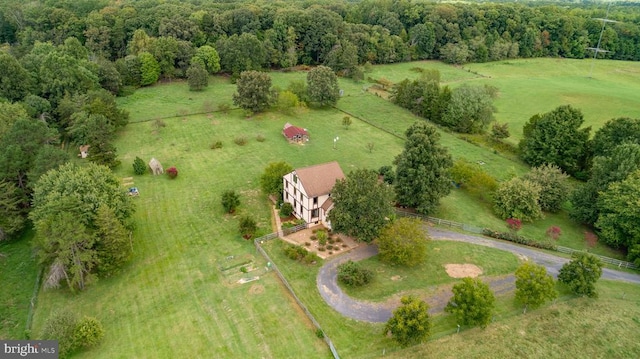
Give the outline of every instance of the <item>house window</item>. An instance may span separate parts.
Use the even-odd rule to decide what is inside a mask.
[[[295,197],[297,194],[297,190],[298,189],[294,188],[294,193],[293,191]]]
[[[317,218],[319,215],[319,209],[315,208],[317,209],[313,209],[311,213],[311,217],[313,218]]]
[[[301,192],[300,194],[300,200],[302,203],[303,200],[303,196]]]
[[[285,181],[285,188],[288,189],[288,181]]]
[[[297,183],[298,178],[296,177],[298,176],[294,174],[293,177],[293,182],[296,183]]]
[[[287,199],[288,201],[289,195],[288,197],[288,193],[285,192],[285,199]]]
[[[314,197],[313,201],[313,205],[317,206],[318,204],[318,197]]]

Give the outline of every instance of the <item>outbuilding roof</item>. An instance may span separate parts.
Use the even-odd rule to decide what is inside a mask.
[[[305,129],[291,125],[292,124],[286,123],[283,129],[283,133],[287,138],[292,139],[296,136],[308,136],[308,133]]]

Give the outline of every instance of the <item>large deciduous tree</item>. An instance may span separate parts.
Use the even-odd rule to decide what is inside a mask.
[[[554,212],[558,212],[564,201],[568,198],[569,192],[568,176],[558,167],[552,164],[547,164],[533,168],[529,173],[523,175],[523,179],[530,181],[541,187],[539,201],[540,207],[543,211]]]
[[[495,297],[489,286],[477,278],[468,278],[463,278],[461,283],[454,285],[452,290],[453,296],[450,300],[445,308],[445,312],[455,315],[460,324],[472,326],[479,325],[484,328],[488,325],[491,321],[495,306]]]
[[[522,159],[527,163],[533,166],[539,166],[543,164],[555,164],[568,174],[581,178],[585,177],[584,171],[587,166],[588,153],[587,149],[590,127],[580,129],[584,121],[581,111],[568,105],[558,107],[552,111],[544,114],[531,117],[523,129],[523,137],[519,144]]]
[[[423,122],[415,122],[406,132],[407,139],[404,151],[395,158],[397,176],[394,185],[397,202],[403,205],[413,207],[421,214],[428,214],[433,212],[437,206],[441,198],[449,194],[451,187],[450,169],[453,165],[452,158],[446,149],[439,144],[439,135],[433,127]]]
[[[203,64],[197,61],[193,61],[186,74],[190,90],[193,91],[200,91],[208,86],[208,73]]]
[[[234,104],[244,109],[257,113],[266,110],[275,103],[277,94],[271,87],[272,83],[271,78],[267,73],[256,71],[243,71],[237,81],[237,91],[233,96],[233,100]]]
[[[282,200],[283,194],[283,177],[284,175],[293,171],[293,167],[286,162],[282,161],[278,162],[272,162],[268,164],[260,178],[260,185],[263,192],[267,195],[276,195],[278,200]]]
[[[429,308],[427,303],[413,296],[401,297],[401,306],[394,310],[393,315],[385,325],[384,334],[391,333],[394,340],[403,347],[422,342],[428,338],[430,334],[432,325],[428,310]]]
[[[266,55],[263,44],[254,34],[248,33],[243,33],[240,35],[235,34],[227,38],[223,37],[218,40],[216,44],[216,48],[220,57],[220,65],[222,70],[231,74],[234,79],[238,77],[243,71],[260,70],[266,62]]]
[[[601,193],[607,190],[610,184],[617,182],[622,181],[632,173],[640,168],[640,144],[628,143],[624,143],[614,148],[608,156],[598,156],[594,158],[591,172],[591,176],[587,183],[577,188],[571,195],[572,208],[570,214],[571,218],[579,222],[593,225],[597,220],[600,212],[598,199]]]
[[[4,51],[0,51],[0,98],[5,98],[11,101],[18,101],[28,95],[31,81],[29,75],[14,56]]]
[[[640,171],[636,171],[620,182],[614,182],[604,191],[600,193],[598,201],[599,216],[595,226],[600,230],[599,234],[604,243],[616,248],[621,247],[628,249],[628,259],[631,261],[639,261],[640,257],[638,251],[640,244]]]
[[[0,181],[0,241],[12,238],[15,235],[21,232],[24,227],[25,219],[23,214],[21,193],[15,184],[7,181]]]
[[[568,286],[574,294],[591,297],[597,297],[597,293],[595,288],[595,284],[602,274],[603,263],[596,257],[588,253],[583,252],[573,253],[571,261],[563,265],[558,276],[558,280]]]
[[[379,236],[376,240],[378,247],[380,260],[387,263],[409,266],[414,266],[425,260],[427,253],[427,242],[428,236],[422,228],[423,224],[419,219],[401,218],[386,226],[381,232]]]
[[[220,71],[220,58],[218,53],[215,48],[208,45],[205,45],[198,48],[195,53],[194,57],[192,58],[192,62],[197,61],[201,61],[209,74],[214,74]]]
[[[97,271],[102,275],[108,275],[123,264],[130,252],[130,245],[124,229],[134,210],[133,203],[121,186],[121,182],[107,167],[90,164],[83,166],[68,163],[41,176],[35,187],[33,199],[33,209],[29,215],[36,230],[36,238],[35,245],[40,263],[48,268],[45,282],[54,287],[58,285],[61,280],[66,279],[68,287],[83,290]]]
[[[515,299],[525,306],[525,311],[529,308],[535,309],[542,305],[546,301],[551,300],[557,297],[554,280],[552,276],[548,274],[545,267],[534,263],[530,261],[526,261],[518,267],[515,272],[516,280],[516,290]]]
[[[595,133],[592,141],[591,142],[591,150],[594,156],[609,156],[617,146],[626,143],[631,143],[640,144],[640,119],[622,118],[617,118],[609,121]]]
[[[514,178],[506,182],[500,184],[494,195],[494,209],[497,215],[502,219],[515,218],[525,221],[532,221],[543,217],[539,201],[540,197],[541,187],[537,184],[530,181],[519,178]]]
[[[494,119],[493,114],[495,111],[493,104],[493,92],[487,86],[475,86],[463,85],[453,90],[452,94],[441,120],[443,124],[457,132],[466,133],[482,133]]]
[[[381,230],[387,223],[393,214],[392,202],[393,198],[393,191],[385,184],[378,181],[377,173],[371,170],[359,169],[348,174],[346,178],[336,182],[331,195],[334,205],[328,216],[334,230],[345,233],[365,242],[370,242],[378,236]]]
[[[339,90],[337,77],[331,68],[324,66],[318,66],[310,71],[307,75],[307,85],[309,100],[312,104],[322,107],[332,106],[336,104],[339,98]]]
[[[160,66],[158,62],[151,53],[145,51],[138,54],[137,58],[140,64],[140,86],[146,86],[154,84],[157,82],[160,76],[161,70]]]

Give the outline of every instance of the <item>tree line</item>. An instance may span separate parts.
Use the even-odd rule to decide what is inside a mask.
[[[265,68],[289,68],[298,64],[311,65],[324,64],[348,76],[356,75],[358,63],[389,63],[412,60],[438,59],[451,63],[495,61],[508,58],[553,56],[579,58],[593,56],[587,48],[597,46],[606,9],[600,4],[539,4],[535,3],[447,4],[401,0],[281,2],[260,2],[248,4],[243,1],[103,1],[96,2],[40,1],[25,3],[13,0],[0,4],[0,43],[6,43],[15,57],[21,59],[39,42],[60,45],[69,38],[77,38],[93,57],[113,62],[149,52],[160,65],[162,78],[184,77],[195,51],[203,46],[212,46],[219,53],[221,70],[238,75],[241,71]],[[607,16],[619,22],[607,24],[599,45],[610,52],[597,54],[605,58],[624,60],[640,60],[640,7],[632,3],[620,3],[613,6]],[[147,62],[145,54],[139,61]]]

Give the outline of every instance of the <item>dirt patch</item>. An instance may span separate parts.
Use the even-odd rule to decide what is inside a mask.
[[[462,278],[469,277],[473,278],[477,277],[482,274],[482,269],[476,265],[470,264],[445,264],[445,269],[448,275],[453,278]]]
[[[258,295],[264,293],[265,290],[263,286],[259,284],[255,284],[250,287],[248,293],[254,295]]]
[[[397,281],[402,280],[402,277],[397,275],[395,275],[390,278],[393,281]]]

